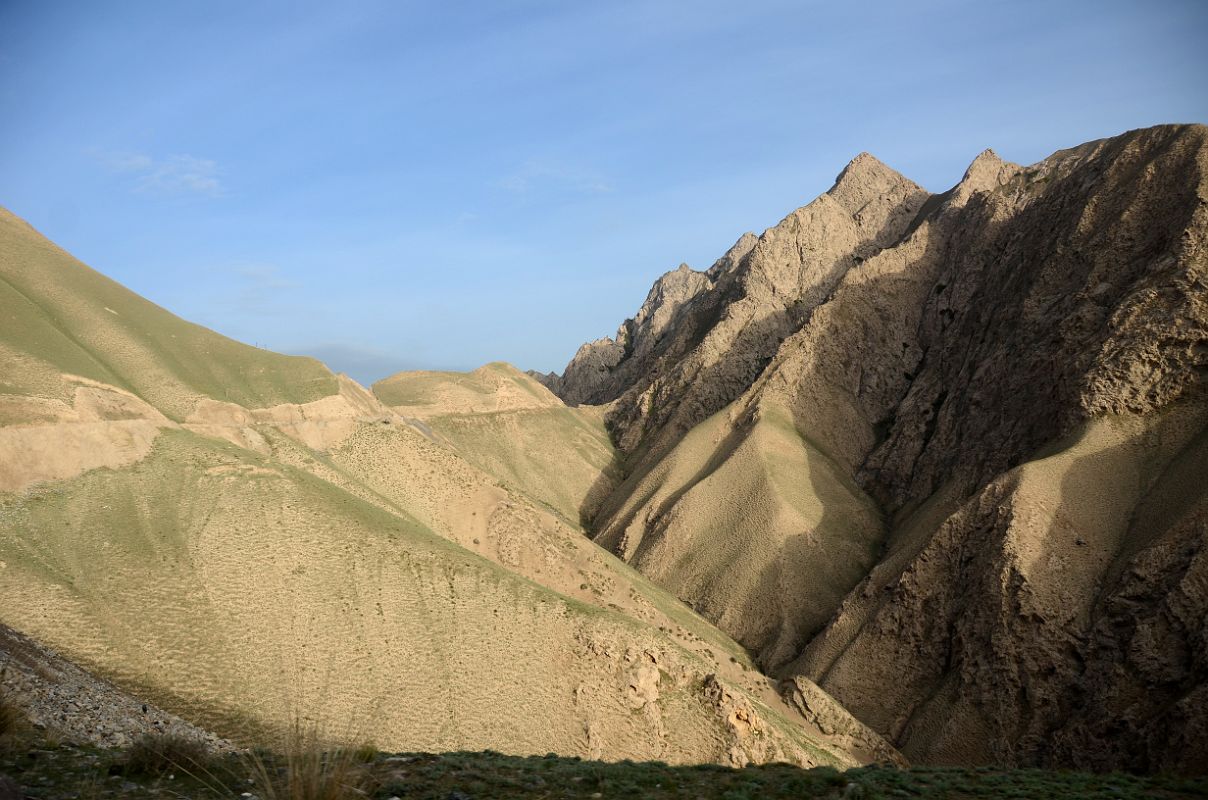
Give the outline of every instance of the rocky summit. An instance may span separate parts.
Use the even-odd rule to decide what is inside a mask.
[[[313,360],[250,347],[178,318],[80,263],[9,212],[0,210],[0,712],[84,747],[119,747],[160,731],[193,737],[224,753],[283,738],[302,721],[391,752],[481,751],[530,780],[528,756],[667,762],[650,773],[650,792],[663,791],[669,764],[1070,768],[1196,774],[1208,773],[1208,127],[1170,124],[1081,145],[1023,167],[983,151],[954,188],[934,195],[865,152],[849,162],[830,189],[759,235],[747,233],[704,272],[682,264],[656,280],[640,309],[610,337],[584,344],[561,374],[527,374],[500,362],[468,372],[402,372],[366,388]],[[70,750],[63,761],[99,759],[91,750]]]

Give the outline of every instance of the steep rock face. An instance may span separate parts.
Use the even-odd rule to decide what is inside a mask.
[[[902,235],[926,200],[928,193],[867,154],[861,154],[845,168],[830,191],[792,214],[757,238],[747,233],[703,275],[680,270],[659,279],[637,317],[622,326],[616,341],[602,340],[584,346],[554,388],[567,401],[617,402],[607,418],[619,445],[625,451],[665,449],[694,425],[725,406],[750,385],[784,338],[800,325],[849,269]],[[675,311],[660,311],[663,284],[674,276],[680,276],[673,285],[686,287],[671,295]],[[582,374],[596,376],[589,393],[578,388],[588,385]]]
[[[707,273],[696,272],[685,263],[657,279],[638,313],[621,325],[614,338],[603,338],[583,345],[561,375],[536,376],[570,405],[606,403],[622,392],[655,361],[662,338],[682,309],[702,292],[713,287],[713,277],[726,256]],[[739,252],[748,240],[744,236],[729,253]]]
[[[970,491],[1089,417],[1106,413],[1146,413],[1163,408],[1201,380],[1208,358],[1203,346],[1208,299],[1204,238],[1206,234],[1204,130],[1200,128],[1167,128],[1141,132],[1064,151],[1019,174],[999,191],[978,194],[970,209],[971,222],[952,235],[949,255],[924,306],[917,343],[924,355],[885,440],[861,471],[861,482],[891,511],[928,497],[949,477],[961,477]]]
[[[878,424],[899,402],[922,353],[916,339],[922,308],[948,252],[949,234],[964,227],[969,186],[988,179],[973,168],[955,191],[941,197],[901,243],[870,253],[857,269],[848,270],[800,328],[786,338],[750,388],[729,407],[695,429],[663,455],[655,452],[640,460],[627,482],[605,502],[596,521],[597,539],[713,618],[774,670],[791,662],[873,564],[887,533],[881,512],[852,479],[877,440]]]
[[[667,337],[663,360],[655,370],[647,371],[617,399],[608,419],[619,446],[627,452],[663,452],[693,426],[733,401],[755,380],[784,339],[802,324],[851,268],[903,234],[929,195],[925,191],[865,153],[848,164],[832,189],[764,233],[747,254],[728,271],[719,274],[714,289],[694,303],[682,329]]]
[[[1132,416],[1096,419],[1050,454],[1005,473],[931,526],[905,525],[880,566],[846,599],[828,628],[787,671],[818,675],[821,685],[850,704],[859,718],[900,745],[910,758],[925,762],[1030,764],[1105,769],[1202,771],[1208,751],[1202,699],[1206,672],[1203,561],[1208,505],[1199,476],[1206,463],[1205,408],[1175,408],[1158,421]]]
[[[1204,705],[1208,589],[1199,576],[1208,527],[1204,512],[1205,406],[1208,333],[1208,168],[1208,137],[1203,127],[1170,127],[1138,132],[1059,153],[969,203],[988,223],[959,230],[919,322],[920,363],[902,401],[886,419],[887,435],[858,471],[859,482],[898,520],[889,537],[889,556],[856,591],[798,664],[914,757],[934,761],[1064,764],[1108,768],[1202,770],[1208,759]],[[884,688],[886,662],[896,663],[891,688]],[[937,527],[918,522],[940,506]]]
[[[620,395],[609,413],[617,443],[632,453],[630,474],[596,518],[597,539],[673,590],[745,644],[777,675],[812,677],[911,757],[924,761],[1204,769],[1205,586],[1199,573],[1205,541],[1203,465],[1205,373],[1208,366],[1208,128],[1167,125],[1079,146],[1024,169],[985,151],[953,190],[916,202],[872,202],[847,184],[868,169],[858,158],[829,192],[764,235],[748,256],[696,298],[664,340],[696,342]],[[805,250],[844,253],[835,271],[809,259],[767,259],[768,248],[811,230],[828,242]],[[897,186],[876,170],[873,193]],[[834,564],[836,548],[846,548],[845,571]],[[712,341],[725,343],[710,360],[703,356]]]

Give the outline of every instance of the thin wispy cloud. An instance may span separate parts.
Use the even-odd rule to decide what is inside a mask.
[[[285,313],[289,307],[285,302],[287,293],[299,286],[298,282],[287,277],[278,266],[271,264],[247,264],[231,268],[232,277],[230,294],[227,301],[230,307],[243,314],[251,316],[271,315]]]
[[[537,160],[528,160],[513,172],[495,182],[496,187],[518,194],[524,194],[544,189],[568,190],[585,194],[597,194],[610,192],[614,189],[611,184],[604,176],[593,170],[580,168]]]
[[[93,155],[99,163],[111,172],[128,175],[132,180],[131,190],[138,193],[156,195],[170,195],[193,194],[214,197],[222,196],[225,191],[220,179],[221,170],[216,161],[188,155],[172,155],[162,158],[157,158],[145,153],[128,151],[95,151]]]
[[[241,324],[251,320],[278,319],[305,312],[299,299],[303,284],[277,265],[270,263],[251,262],[234,264],[198,266],[195,272],[200,288],[183,301],[184,305],[193,309],[190,313],[204,321],[221,317],[239,320]]]

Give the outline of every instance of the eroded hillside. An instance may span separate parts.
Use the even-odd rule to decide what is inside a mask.
[[[728,636],[584,537],[578,519],[591,488],[611,488],[613,451],[597,413],[568,409],[534,380],[499,364],[462,377],[400,376],[379,387],[384,400],[316,362],[250,348],[183,321],[83,266],[7,212],[0,219],[0,381],[0,620],[147,701],[239,741],[272,735],[303,718],[395,750],[479,750],[735,764],[774,760],[845,765],[899,756],[811,683],[791,699],[781,697]],[[560,443],[548,452],[533,445],[541,439]]]
[[[657,280],[640,310],[611,337],[584,345],[562,375],[526,375],[503,363],[464,373],[403,372],[366,389],[313,361],[250,348],[178,319],[78,263],[5,211],[0,229],[0,620],[162,708],[227,736],[253,738],[313,716],[396,750],[474,749],[729,764],[779,760],[846,765],[908,757],[918,762],[1204,771],[1208,749],[1208,127],[1158,126],[1079,146],[1024,168],[983,152],[953,189],[933,195],[865,153],[848,164],[830,190],[760,235],[746,234],[704,273],[682,266]]]
[[[1007,163],[988,151],[977,157],[958,186],[933,196],[865,154],[853,160],[828,192],[758,237],[747,235],[706,273],[670,273],[615,338],[584,345],[562,375],[541,377],[570,402],[606,403],[606,424],[628,459],[626,480],[603,504],[593,523],[596,539],[732,633],[773,676],[812,678],[912,758],[929,763],[994,763],[1203,770],[1208,761],[1208,588],[1203,557],[1208,531],[1208,128],[1184,124],[1147,129],[1061,151],[1030,168]],[[657,331],[640,321],[666,319]]]

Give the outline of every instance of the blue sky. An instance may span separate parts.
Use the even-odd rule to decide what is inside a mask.
[[[1062,147],[1160,122],[1208,122],[1208,2],[1145,2],[530,2],[66,2],[3,0],[0,4],[0,202],[87,263],[182,316],[237,338],[281,351],[310,353],[365,382],[404,368],[470,368],[498,358],[525,368],[560,369],[582,341],[610,334],[640,303],[654,278],[682,261],[704,269],[745,230],[761,231],[826,189],[849,158],[864,149],[935,192],[952,185],[978,151],[993,146],[1003,157],[1029,164]]]

